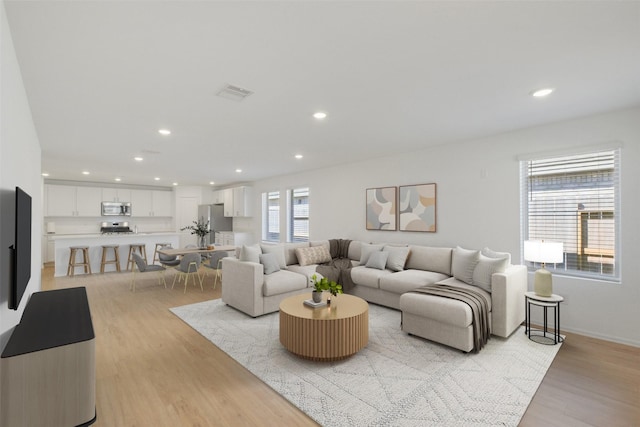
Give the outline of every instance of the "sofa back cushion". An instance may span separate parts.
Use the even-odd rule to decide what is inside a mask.
[[[470,250],[462,248],[458,246],[453,250],[452,261],[452,273],[455,278],[467,284],[471,285],[473,282],[473,274],[476,266],[479,260],[480,251],[476,250]]]
[[[295,251],[296,248],[300,248],[309,247],[309,242],[299,242],[297,243],[285,243],[285,257],[286,265],[298,264],[298,260]]]
[[[451,276],[451,270],[452,248],[446,248],[436,247],[416,246],[413,245],[409,246],[410,252],[405,267],[407,269],[416,269],[441,273]]]
[[[374,244],[362,243],[360,253],[360,265],[366,265],[369,258],[372,253],[382,251],[384,244]]]
[[[348,253],[348,258],[352,260],[353,261],[359,262],[360,261],[361,253],[361,247],[362,243],[363,242],[354,240],[349,244]]]
[[[280,244],[260,244],[260,247],[263,254],[273,254],[275,257],[277,262],[280,269],[286,269],[287,263],[286,265],[285,250],[284,245]]]
[[[510,261],[510,254],[505,254],[500,258],[492,258],[485,256],[480,253],[479,260],[475,267],[472,278],[472,284],[481,288],[488,292],[492,292],[492,275],[495,273],[503,273],[509,265]]]
[[[314,247],[296,248],[295,252],[297,257],[298,263],[300,266],[304,266],[323,263],[331,261],[331,257],[328,249],[324,246],[312,246]]]
[[[409,255],[410,250],[408,246],[400,247],[392,245],[386,245],[383,249],[384,252],[388,253],[388,257],[386,267],[393,271],[402,271],[404,268]]]
[[[259,256],[262,252],[259,243],[254,245],[243,245],[240,251],[239,258],[240,261],[245,261],[259,263]]]

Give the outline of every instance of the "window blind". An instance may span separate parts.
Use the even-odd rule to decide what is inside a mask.
[[[280,191],[270,191],[272,192],[263,193],[263,240],[267,241],[278,242],[280,239]]]
[[[620,167],[620,149],[572,155],[559,156],[521,162],[522,214],[523,240],[545,240],[562,242],[564,247],[564,262],[552,266],[547,264],[547,268],[557,273],[616,281],[620,279],[619,256],[619,233],[620,211],[619,207]],[[529,262],[529,268],[538,268]]]
[[[290,197],[291,204],[289,212],[290,214],[290,225],[289,241],[294,242],[303,242],[309,240],[309,188],[299,188],[291,190]]]

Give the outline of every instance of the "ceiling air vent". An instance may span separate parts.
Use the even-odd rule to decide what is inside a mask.
[[[252,91],[233,85],[227,84],[217,93],[217,96],[228,99],[240,102],[253,93]]]

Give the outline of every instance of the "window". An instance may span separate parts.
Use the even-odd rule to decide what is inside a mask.
[[[583,154],[522,161],[521,168],[522,208],[522,240],[545,240],[562,242],[564,247],[564,261],[560,264],[546,266],[549,270],[560,274],[616,281],[620,280],[619,228],[620,208],[619,192],[620,172],[620,149]],[[528,262],[529,269],[534,269],[533,263]]]
[[[280,192],[278,191],[269,192],[263,193],[263,235],[262,237],[264,241],[280,242]]]
[[[299,188],[295,189],[289,190],[288,197],[288,242],[305,242],[309,240],[309,188]]]

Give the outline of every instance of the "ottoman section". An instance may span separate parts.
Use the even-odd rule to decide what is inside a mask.
[[[403,294],[400,298],[400,308],[402,312],[402,330],[410,334],[453,347],[466,352],[473,350],[474,340],[473,341],[472,315],[471,308],[465,303],[452,299],[431,295],[410,292]]]

